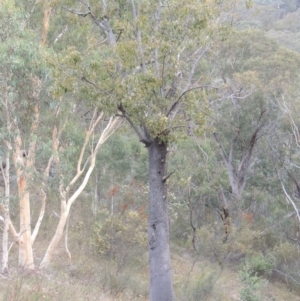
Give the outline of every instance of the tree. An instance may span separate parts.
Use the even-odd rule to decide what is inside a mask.
[[[253,167],[255,160],[255,152],[262,137],[267,137],[273,130],[278,120],[279,112],[276,105],[277,99],[293,92],[298,69],[294,67],[300,63],[297,54],[286,49],[280,48],[275,41],[267,38],[263,32],[256,30],[238,30],[231,33],[226,41],[220,42],[218,72],[215,77],[215,86],[218,92],[218,99],[211,100],[211,108],[214,113],[210,123],[214,128],[214,137],[220,153],[223,163],[226,168],[230,187],[222,187],[227,193],[222,192],[223,203],[220,215],[225,222],[225,216],[229,216],[229,206],[227,198],[230,197],[232,205],[241,209],[244,202],[243,194],[252,168],[252,176],[256,176]],[[287,58],[293,57],[293,60]]]
[[[167,172],[167,161],[168,145],[174,141],[177,135],[187,135],[188,125],[197,128],[203,124],[204,116],[201,111],[204,101],[203,89],[209,85],[206,74],[207,66],[203,59],[213,45],[212,35],[222,21],[217,18],[219,6],[214,3],[200,3],[196,1],[183,2],[175,0],[170,2],[152,1],[119,1],[109,4],[105,0],[101,2],[82,2],[68,6],[66,10],[84,19],[78,20],[79,26],[76,32],[86,33],[78,38],[88,46],[83,51],[80,46],[77,47],[78,55],[77,61],[81,61],[80,67],[75,63],[73,69],[81,80],[81,93],[98,103],[99,107],[108,110],[118,110],[119,115],[127,120],[138,136],[140,141],[147,147],[149,162],[149,207],[148,238],[150,262],[150,300],[173,300],[173,293],[169,244],[169,225],[167,207],[167,179],[171,176]],[[65,73],[62,73],[56,82],[61,83]],[[93,27],[88,28],[87,18],[92,21]]]
[[[1,126],[1,140],[5,149],[3,153],[4,158],[1,162],[1,173],[3,177],[5,190],[2,204],[0,208],[5,216],[0,218],[4,223],[3,242],[2,269],[3,273],[8,274],[8,228],[11,233],[14,241],[19,246],[19,267],[26,269],[34,269],[33,245],[39,231],[45,212],[47,193],[47,189],[50,183],[49,178],[54,176],[53,168],[58,167],[59,183],[58,189],[61,196],[61,215],[57,230],[48,248],[41,266],[45,266],[49,264],[63,232],[72,205],[86,186],[95,165],[96,156],[101,146],[112,133],[117,129],[121,122],[120,118],[114,116],[110,118],[108,122],[104,121],[104,113],[97,110],[84,114],[91,118],[89,124],[79,119],[75,126],[82,134],[84,127],[89,127],[83,135],[82,147],[79,152],[76,172],[69,184],[65,186],[64,180],[69,177],[62,163],[69,155],[63,157],[64,151],[72,149],[73,155],[77,153],[72,141],[61,143],[61,139],[66,133],[66,124],[73,115],[77,103],[65,102],[49,97],[48,92],[50,88],[49,71],[45,63],[46,52],[45,48],[50,15],[48,6],[46,2],[43,24],[42,39],[39,45],[33,31],[28,24],[28,19],[24,19],[22,7],[17,8],[13,2],[8,1],[1,4],[1,14],[8,23],[3,22],[1,30],[1,37],[4,42],[0,49],[1,61],[1,84],[0,89],[2,97]],[[18,192],[17,197],[19,201],[20,229],[18,233],[10,220],[9,211],[9,199],[14,196],[9,189],[16,178]],[[40,199],[40,210],[33,229],[31,228],[32,220],[31,203],[34,198]],[[10,173],[10,158],[13,158],[15,178]],[[96,135],[95,131],[105,123],[101,136]],[[76,188],[71,197],[67,195],[76,183]]]
[[[111,117],[105,128],[95,144],[92,148],[91,152],[87,159],[83,160],[86,153],[86,149],[91,138],[95,131],[96,127],[102,119],[104,114],[102,112],[98,117],[96,109],[95,111],[89,127],[86,133],[84,142],[81,149],[77,164],[76,174],[67,186],[65,188],[63,181],[64,176],[61,171],[59,177],[60,177],[59,192],[61,196],[61,210],[60,219],[53,237],[48,247],[40,266],[42,268],[49,265],[59,242],[63,234],[66,223],[69,216],[71,207],[86,186],[94,169],[97,154],[101,146],[118,127],[121,121],[120,118]],[[54,160],[59,170],[59,163],[60,161],[58,147],[59,147],[61,132],[54,128],[53,135],[53,146]],[[75,190],[70,197],[68,195],[71,190],[79,181],[79,185]],[[71,260],[71,255],[67,248],[67,252]]]
[[[1,68],[2,120],[2,141],[6,148],[6,173],[3,172],[6,193],[4,206],[5,216],[5,220],[9,223],[9,227],[15,240],[19,246],[19,265],[24,268],[34,269],[31,236],[30,201],[29,186],[34,174],[34,165],[37,141],[37,132],[40,120],[40,112],[42,105],[40,101],[42,88],[43,68],[43,62],[39,52],[38,45],[35,41],[33,34],[26,26],[26,22],[22,17],[22,11],[16,8],[13,3],[5,2],[1,3],[1,12],[3,19],[8,21],[2,24],[2,39],[4,42],[0,50],[1,56]],[[9,219],[9,202],[8,204],[10,179],[9,170],[10,156],[13,160],[14,168],[17,179],[18,195],[20,207],[20,230],[18,234]],[[6,269],[6,264],[2,267]],[[6,229],[4,233],[6,237]]]

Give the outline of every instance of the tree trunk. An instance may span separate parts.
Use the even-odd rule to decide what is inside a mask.
[[[68,218],[69,212],[69,210],[67,210],[67,206],[63,206],[65,207],[61,209],[61,214],[59,222],[54,235],[49,245],[42,261],[40,265],[40,269],[41,268],[47,267],[50,263],[53,257],[55,250],[56,250],[59,243],[63,234],[66,223]]]
[[[122,121],[120,118],[112,116],[106,126],[102,132],[95,147],[91,152],[91,154],[83,165],[82,162],[85,152],[87,146],[93,133],[94,133],[96,127],[102,119],[105,114],[101,113],[96,120],[91,122],[89,129],[86,133],[85,141],[84,141],[77,164],[77,170],[76,174],[69,184],[65,189],[63,186],[63,174],[60,175],[61,181],[59,189],[62,198],[61,201],[61,214],[59,222],[54,235],[49,245],[42,261],[40,265],[40,269],[49,265],[53,257],[55,251],[60,241],[63,234],[64,229],[67,222],[71,207],[75,201],[85,188],[95,167],[97,153],[102,145],[114,132],[117,128],[121,125]],[[86,167],[88,168],[83,178],[81,183],[71,196],[71,197],[67,199],[68,193],[73,186],[81,177],[84,173]],[[66,248],[69,257],[70,259],[70,251]],[[56,159],[57,164],[59,161],[59,156]],[[94,114],[95,117],[97,112],[95,108]],[[58,139],[55,133],[54,137]]]
[[[19,188],[20,210],[20,230],[19,253],[19,266],[26,269],[34,269],[33,253],[32,249],[31,234],[31,225],[30,210],[30,206],[29,193],[27,185],[27,180],[25,176],[20,176],[18,182]]]
[[[2,269],[1,273],[4,275],[8,275],[8,240],[9,222],[9,217],[7,208],[5,207],[4,225],[3,229],[2,246]]]
[[[2,162],[0,162],[1,166],[1,171],[4,179],[5,191],[4,199],[3,203],[4,215],[4,223],[2,241],[2,269],[1,273],[4,275],[8,275],[8,234],[10,221],[9,212],[9,197],[10,191],[9,180],[9,154],[6,159],[6,163],[5,172],[3,168]]]
[[[173,301],[173,296],[171,262],[169,244],[169,226],[167,202],[166,175],[166,166],[167,144],[155,139],[147,146],[149,158],[149,193],[150,197],[149,214],[148,233],[150,268],[150,301]]]
[[[8,152],[5,163],[5,172],[4,170],[2,162],[0,161],[1,166],[0,168],[3,176],[5,188],[5,195],[3,203],[4,215],[4,225],[3,229],[2,246],[2,269],[1,273],[4,275],[8,275],[8,235],[10,224],[9,206],[10,188],[10,175],[9,171],[10,167],[9,154]]]

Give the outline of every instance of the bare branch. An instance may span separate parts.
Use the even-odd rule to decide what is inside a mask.
[[[195,72],[196,69],[200,61],[209,49],[210,47],[208,44],[203,51],[198,56],[194,62],[191,68],[190,74],[188,78],[186,86],[184,90],[185,91],[190,89]],[[202,47],[197,50],[196,50],[195,54],[197,54],[200,50],[201,52]]]
[[[64,9],[76,15],[84,18],[90,15],[96,25],[98,26],[107,37],[110,45],[115,46],[116,44],[116,39],[112,29],[108,18],[106,15],[99,19],[94,15],[89,4],[85,4],[86,8],[87,6],[88,11],[84,12],[80,12],[72,10],[68,8],[64,7]]]
[[[145,74],[146,72],[146,66],[144,60],[144,53],[142,43],[141,33],[140,29],[137,25],[137,20],[138,16],[134,0],[130,0],[132,9],[133,21],[134,19],[136,30],[136,37],[138,44],[138,50],[140,58],[139,59],[141,60],[140,64],[142,68],[142,73]]]
[[[63,30],[55,39],[53,43],[54,44],[56,44],[68,30],[68,26],[66,26]]]
[[[163,176],[162,180],[164,181],[162,182],[166,182],[168,179],[169,178],[176,172],[174,171],[173,171],[167,175]]]
[[[19,235],[11,221],[10,219],[9,221],[9,230],[12,236],[13,236],[14,242],[18,244],[19,242]],[[4,211],[4,209],[2,204],[0,204],[0,209],[3,213]],[[4,221],[4,219],[2,216],[0,219],[2,221]]]
[[[122,119],[119,117],[111,117],[109,121],[98,140],[98,141],[91,155],[89,160],[90,164],[82,182],[78,188],[68,200],[67,205],[66,211],[69,212],[70,208],[74,202],[85,188],[95,165],[96,156],[98,151],[100,147],[115,131],[120,125],[122,123]],[[66,190],[67,191],[69,191],[71,186],[74,184],[74,179],[81,175],[77,174],[68,186]]]
[[[188,93],[194,90],[206,88],[211,87],[210,85],[201,85],[203,86],[198,86],[190,88],[191,89],[184,90],[181,94],[177,99],[176,101],[172,103],[170,107],[167,111],[166,116],[168,117],[170,114],[174,109],[183,97],[184,96]]]
[[[282,188],[286,197],[290,204],[292,204],[293,207],[297,215],[297,217],[300,224],[300,215],[299,211],[294,202],[289,195],[286,190],[284,185],[283,185],[282,181],[280,181],[281,183]]]
[[[213,134],[218,145],[221,151],[221,155],[224,162],[226,166],[226,168],[229,164],[228,157],[225,151],[221,142],[220,141],[218,136],[216,132],[213,133]]]
[[[93,133],[95,128],[103,117],[104,115],[102,111],[101,113],[94,122],[92,118],[92,120],[90,124],[89,129],[86,133],[85,140],[81,149],[81,150],[77,164],[77,173],[66,188],[65,191],[68,192],[71,188],[77,181],[80,177],[84,171],[91,157],[88,158],[85,163],[82,169],[82,162],[84,154],[86,150],[86,148],[90,140],[90,138]],[[94,115],[95,117],[96,110],[95,108]]]
[[[252,155],[253,151],[254,148],[260,136],[259,135],[260,130],[261,132],[262,124],[262,119],[264,115],[266,112],[266,110],[262,110],[258,120],[257,126],[254,132],[251,137],[249,144],[246,149],[242,159],[239,165],[237,173],[238,173],[241,184],[241,185],[245,185],[246,179],[245,175],[246,175],[250,163],[250,159]]]
[[[291,276],[287,275],[287,274],[282,272],[277,269],[268,269],[268,270],[277,272],[279,274],[285,277],[285,278],[289,278],[290,279],[297,284],[300,285],[300,282],[296,280]]]
[[[154,29],[157,33],[160,20],[161,8],[161,3],[159,3],[155,13],[155,25]],[[159,56],[158,49],[156,46],[154,51],[155,63],[156,75],[158,78],[160,73],[159,62]],[[163,69],[164,67],[164,62],[163,64]],[[162,75],[163,73],[165,71],[162,71]],[[165,57],[164,55],[164,59],[165,61]]]
[[[234,135],[233,136],[231,140],[230,149],[228,158],[228,162],[231,164],[232,164],[233,154],[235,143],[240,133],[240,129],[238,129],[237,133]]]
[[[75,11],[65,7],[63,7],[66,11],[71,12],[73,14],[77,15],[81,17],[85,17],[91,14],[91,13],[90,11],[84,12]]]
[[[118,107],[118,108],[121,112],[122,113],[121,117],[124,117],[129,123],[138,136],[139,140],[146,145],[147,145],[151,142],[149,138],[147,136],[145,132],[146,131],[141,131],[135,124],[130,117],[123,106],[121,102]]]
[[[41,192],[42,194],[41,207],[38,219],[35,226],[31,236],[31,240],[32,244],[33,244],[36,238],[42,222],[44,217],[46,205],[47,195],[44,189],[47,180],[49,176],[50,170],[51,167],[54,161],[54,155],[53,155],[49,158],[48,163],[43,176],[43,180],[41,184]],[[58,144],[57,145],[53,151],[57,152]],[[51,138],[55,139],[57,138],[55,134],[51,136],[53,137]],[[54,127],[53,130],[54,133],[55,131],[56,127]]]
[[[95,87],[95,88],[103,93],[108,96],[109,96],[111,95],[107,92],[103,90],[97,86],[95,86],[97,85],[87,79],[86,78],[84,75],[81,79],[82,80],[90,84]]]

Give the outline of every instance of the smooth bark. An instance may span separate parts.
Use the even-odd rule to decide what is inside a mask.
[[[85,188],[95,167],[96,157],[99,150],[102,145],[114,132],[118,128],[122,122],[122,119],[118,117],[111,117],[107,125],[100,136],[96,145],[91,154],[83,165],[83,159],[85,152],[87,146],[89,142],[91,137],[94,133],[96,127],[102,119],[104,115],[101,113],[96,120],[91,122],[90,127],[86,134],[86,137],[79,156],[76,175],[74,177],[66,188],[63,187],[62,180],[60,185],[61,203],[61,212],[60,219],[58,224],[54,235],[49,245],[42,261],[40,265],[40,269],[46,267],[51,263],[55,251],[61,239],[67,222],[71,207],[75,201],[79,196]],[[86,173],[83,178],[79,186],[71,196],[70,198],[67,198],[67,194],[77,181],[81,179],[81,177],[86,169],[87,169]],[[68,249],[66,249],[70,259],[71,255]],[[59,137],[57,136],[55,140],[59,140]],[[59,162],[59,158],[57,158],[57,162]],[[95,109],[95,115],[97,112]]]
[[[21,176],[18,181],[19,193],[20,215],[20,230],[19,253],[19,267],[27,269],[34,269],[34,265],[32,248],[31,239],[31,228],[30,207],[30,203],[28,187],[27,181],[25,177]]]
[[[7,156],[5,162],[5,170],[4,170],[2,162],[0,161],[1,166],[0,166],[2,174],[4,180],[5,190],[5,194],[3,204],[4,218],[3,222],[4,222],[3,232],[2,243],[2,268],[1,273],[4,275],[8,275],[8,252],[9,254],[8,245],[8,234],[10,225],[9,204],[10,189],[9,176],[9,166],[10,168],[9,152],[7,152]]]

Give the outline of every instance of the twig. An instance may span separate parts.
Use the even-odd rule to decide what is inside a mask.
[[[163,182],[166,182],[171,175],[175,173],[175,171],[171,171],[173,172],[169,173],[169,175],[166,175],[162,177]]]
[[[293,277],[282,272],[277,269],[268,269],[265,271],[272,271],[276,272],[285,277],[290,279],[297,284],[300,285],[300,282],[294,279]]]
[[[103,93],[108,96],[110,96],[110,94],[97,86],[96,84],[92,82],[85,78],[85,76],[82,76],[81,80],[82,80],[90,84]]]
[[[192,91],[198,89],[207,88],[212,86],[208,85],[200,85],[202,86],[198,86],[187,89],[185,89],[177,99],[171,106],[167,112],[166,114],[167,118],[173,110],[183,97],[183,96]]]

